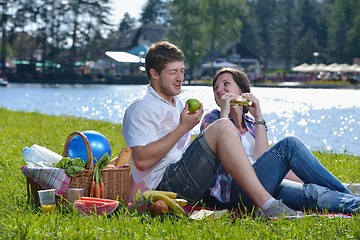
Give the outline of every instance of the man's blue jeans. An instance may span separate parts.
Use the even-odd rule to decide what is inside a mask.
[[[302,141],[295,137],[287,137],[276,144],[267,151],[257,160],[253,166],[256,173],[260,181],[266,190],[276,199],[282,199],[287,206],[294,209],[315,209],[349,213],[360,209],[360,197],[351,194],[351,191],[344,186],[341,182],[328,171],[321,164],[303,143]],[[209,190],[214,184],[217,174],[221,164],[215,153],[208,145],[202,134],[197,137],[185,153],[182,159],[176,163],[169,166],[165,172],[164,177],[156,190],[176,191],[180,196],[189,200],[197,201],[203,198],[205,202],[210,204],[217,203],[217,206],[223,208],[233,208],[242,207],[252,208],[254,204],[233,179],[231,186],[231,200],[227,203],[221,203],[208,196]],[[291,169],[304,183],[303,184],[283,179]]]

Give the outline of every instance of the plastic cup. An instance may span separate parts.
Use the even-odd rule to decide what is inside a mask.
[[[75,202],[75,201],[80,199],[83,195],[84,197],[84,190],[86,189],[82,188],[69,188],[68,191],[69,198],[69,202],[70,204]]]
[[[45,212],[52,212],[56,210],[55,197],[55,189],[48,189],[46,190],[39,190],[38,193],[42,210]]]

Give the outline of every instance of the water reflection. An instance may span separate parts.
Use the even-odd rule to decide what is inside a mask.
[[[358,136],[360,131],[360,110],[358,104],[360,100],[359,90],[309,89],[261,88],[252,88],[253,93],[259,98],[264,117],[267,121],[269,130],[269,140],[272,144],[286,136],[295,135],[299,137],[313,150],[318,149],[327,150],[342,153],[346,150],[351,154],[360,155],[360,141]],[[0,106],[13,110],[36,111],[47,114],[56,115],[69,115],[118,123],[122,122],[123,115],[128,105],[138,97],[144,94],[147,86],[91,85],[86,86],[78,85],[62,85],[57,88],[30,85],[15,85],[5,88],[0,88]],[[201,86],[184,86],[182,96],[184,100],[188,98],[197,98],[203,103],[205,111],[209,111],[216,107],[211,87]],[[199,127],[198,125],[192,133],[198,133]]]

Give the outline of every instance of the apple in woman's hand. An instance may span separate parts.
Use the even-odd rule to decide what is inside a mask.
[[[200,102],[196,99],[188,99],[186,102],[186,104],[190,105],[189,106],[188,110],[190,114],[191,113],[195,113],[200,107]]]

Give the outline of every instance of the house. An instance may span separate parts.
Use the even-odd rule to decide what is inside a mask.
[[[241,69],[245,71],[248,76],[251,80],[255,80],[261,78],[261,66],[259,58],[256,54],[251,51],[244,45],[234,40],[229,40],[224,46],[221,50],[213,52],[208,54],[204,57],[202,66],[203,66],[210,62],[215,62],[221,64],[226,62],[229,66],[235,64]],[[205,74],[203,72],[199,74]]]
[[[139,46],[150,46],[152,43],[157,42],[162,40],[166,33],[167,27],[163,25],[149,24],[140,27],[136,29],[132,30],[125,34],[121,37],[119,42],[116,46],[116,50],[119,51],[125,51],[127,52]]]
[[[202,63],[205,64],[209,61],[218,61],[223,62],[225,61],[236,64],[244,70],[253,81],[261,77],[259,57],[240,43],[235,41],[228,41],[222,50],[205,56]],[[163,40],[167,30],[167,27],[163,25],[148,24],[130,31],[122,36],[116,46],[116,51],[124,51],[142,57],[146,54],[148,47],[153,43]],[[205,72],[200,67],[193,77],[201,77]]]

